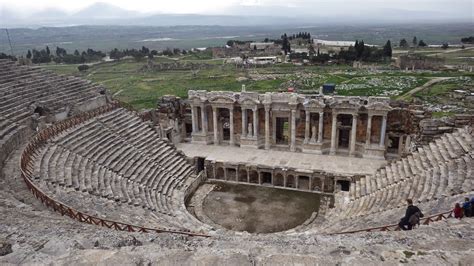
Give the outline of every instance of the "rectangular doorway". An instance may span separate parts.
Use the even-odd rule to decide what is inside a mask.
[[[283,145],[288,145],[289,143],[289,121],[288,117],[277,117],[276,120],[276,144]]]
[[[197,171],[198,173],[204,170],[205,166],[205,158],[203,157],[198,157],[197,160],[196,164],[197,168]]]
[[[349,147],[350,133],[350,129],[345,128],[341,128],[339,132],[339,138],[338,147],[341,148],[347,148]]]

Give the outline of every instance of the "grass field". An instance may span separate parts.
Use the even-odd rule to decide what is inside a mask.
[[[270,67],[243,69],[230,64],[223,64],[223,60],[214,60],[207,57],[200,58],[190,55],[172,58],[162,57],[153,58],[155,64],[172,62],[202,64],[208,65],[198,70],[142,70],[147,61],[137,62],[132,59],[94,64],[85,72],[79,72],[76,65],[62,65],[50,64],[40,66],[61,74],[79,76],[104,85],[119,99],[129,103],[138,109],[153,108],[158,97],[171,94],[186,98],[188,90],[239,91],[244,83],[248,91],[255,91],[261,93],[275,91],[285,91],[289,86],[306,91],[316,91],[323,83],[335,83],[338,95],[351,95],[360,96],[381,95],[395,97],[424,84],[434,77],[465,77],[474,78],[474,73],[451,71],[436,72],[432,71],[416,72],[409,72],[393,70],[378,70],[374,71],[354,69],[346,65],[324,66],[298,66],[291,64],[277,64]]]

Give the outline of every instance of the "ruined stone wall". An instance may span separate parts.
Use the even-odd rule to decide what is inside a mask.
[[[474,115],[468,114],[459,114],[452,117],[437,118],[428,118],[421,121],[419,125],[419,135],[417,139],[417,144],[426,144],[445,133],[451,133],[455,128],[460,127],[467,125],[474,125]]]
[[[152,115],[153,121],[156,124],[160,126],[162,136],[170,134],[172,139],[170,141],[176,140],[178,142],[182,140],[185,136],[185,125],[186,109],[189,108],[181,98],[176,96],[163,96],[157,100],[157,107]]]

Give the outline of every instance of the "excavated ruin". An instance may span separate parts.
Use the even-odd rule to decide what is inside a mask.
[[[325,95],[310,96],[293,93],[235,93],[190,91],[188,101],[171,96],[160,99],[156,110],[140,113],[113,99],[103,87],[78,78],[62,76],[41,69],[18,65],[8,60],[0,60],[0,218],[0,264],[214,264],[218,265],[319,264],[450,264],[469,265],[474,259],[473,218],[458,220],[449,217],[453,204],[474,195],[473,174],[473,117],[463,116],[448,125],[432,122],[422,108],[377,97],[344,97]],[[217,182],[324,195],[319,209],[299,226],[283,231],[261,234],[229,230],[210,221],[201,206]],[[405,211],[405,198],[412,198],[425,214],[420,227],[412,231],[398,231],[396,224]]]

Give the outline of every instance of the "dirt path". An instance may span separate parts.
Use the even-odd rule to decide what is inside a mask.
[[[403,99],[405,100],[414,94],[418,92],[428,88],[435,84],[445,80],[451,79],[453,77],[435,77],[433,78],[421,86],[415,88],[398,97],[399,99]]]
[[[441,55],[443,54],[456,52],[466,50],[474,49],[474,47],[465,47],[467,48],[463,48],[448,50],[438,53],[437,53],[426,55],[431,57]]]

